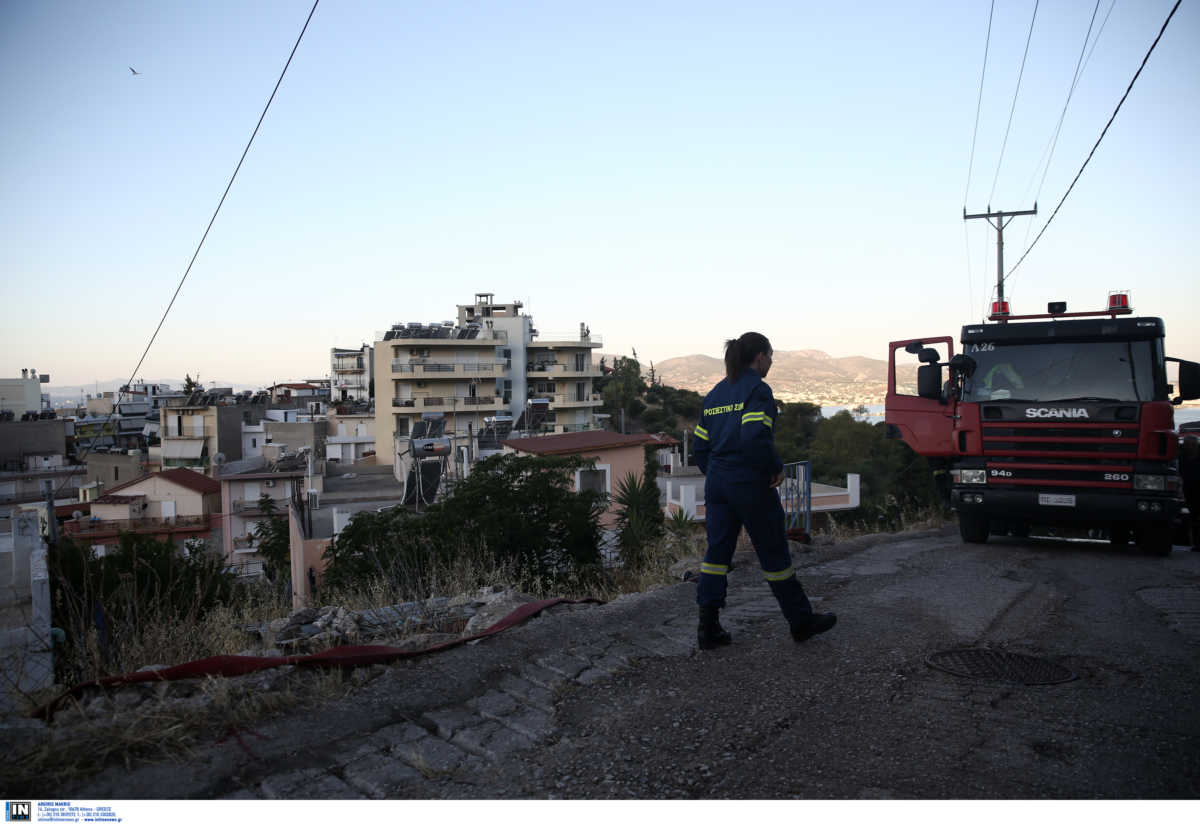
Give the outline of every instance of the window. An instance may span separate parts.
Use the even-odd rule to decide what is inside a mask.
[[[252,437],[251,440],[251,448],[253,449],[257,447],[257,439]]]
[[[113,468],[113,480],[118,482],[119,478],[119,468],[115,466]]]
[[[589,491],[598,492],[606,495],[610,493],[609,484],[609,465],[599,465],[593,469],[581,469],[576,472],[576,491]]]

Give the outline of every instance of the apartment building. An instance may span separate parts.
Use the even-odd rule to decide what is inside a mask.
[[[0,378],[0,413],[4,413],[9,420],[21,418],[28,415],[36,416],[50,409],[49,395],[41,391],[42,385],[49,383],[49,375],[45,374],[39,375],[36,369],[21,369],[21,378]]]
[[[477,435],[491,416],[510,415],[517,431],[568,432],[596,428],[594,411],[602,402],[592,382],[601,375],[591,353],[603,343],[582,323],[577,333],[540,333],[519,302],[495,303],[493,293],[477,293],[473,303],[457,306],[457,321],[397,324],[377,336],[373,351],[376,376],[375,420],[376,462],[385,465],[395,465],[396,456],[424,412],[439,412],[445,416],[445,433],[464,445],[467,434]]]
[[[330,402],[334,404],[346,402],[356,402],[365,403],[369,401],[371,384],[373,379],[374,350],[371,345],[365,343],[358,349],[331,348],[331,387]]]
[[[161,464],[163,469],[186,467],[208,474],[213,474],[213,460],[220,454],[226,462],[242,458],[242,423],[258,423],[264,417],[264,406],[253,403],[224,404],[214,393],[198,392],[189,397],[170,398],[167,405],[160,409]]]

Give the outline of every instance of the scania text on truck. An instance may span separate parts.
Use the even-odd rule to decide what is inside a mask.
[[[1127,292],[1115,292],[1103,311],[1067,313],[1065,302],[1050,303],[1046,314],[1011,316],[1007,302],[993,302],[990,322],[961,327],[961,352],[955,355],[953,339],[944,335],[889,343],[889,376],[885,419],[890,437],[900,437],[950,478],[949,501],[957,512],[963,541],[980,544],[1001,531],[1027,536],[1031,526],[1071,525],[1105,531],[1114,544],[1127,544],[1132,536],[1143,553],[1165,555],[1171,551],[1173,530],[1184,514],[1173,406],[1200,397],[1200,364],[1165,356],[1163,320],[1153,317],[1133,317]],[[898,352],[917,356],[916,395],[905,393],[897,383]],[[1167,362],[1178,363],[1177,387],[1168,384]]]

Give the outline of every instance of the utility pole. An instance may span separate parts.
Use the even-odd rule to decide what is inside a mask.
[[[988,212],[968,215],[964,206],[963,215],[964,220],[977,219],[987,219],[989,224],[997,231],[998,256],[997,271],[997,302],[1002,305],[1004,301],[1004,267],[1003,263],[1004,257],[1003,230],[1013,217],[1035,215],[1037,214],[1037,205],[1035,201],[1034,209],[1030,210],[1007,212],[1000,211],[992,212],[989,203]],[[994,217],[996,222],[991,222]]]

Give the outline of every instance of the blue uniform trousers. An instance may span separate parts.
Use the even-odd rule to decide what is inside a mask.
[[[745,527],[757,554],[760,565],[785,618],[793,629],[805,626],[811,618],[812,607],[793,570],[785,532],[785,516],[778,494],[764,481],[723,481],[718,469],[706,476],[705,493],[706,521],[708,544],[697,588],[697,601],[700,606],[724,607],[729,567],[741,527]]]

